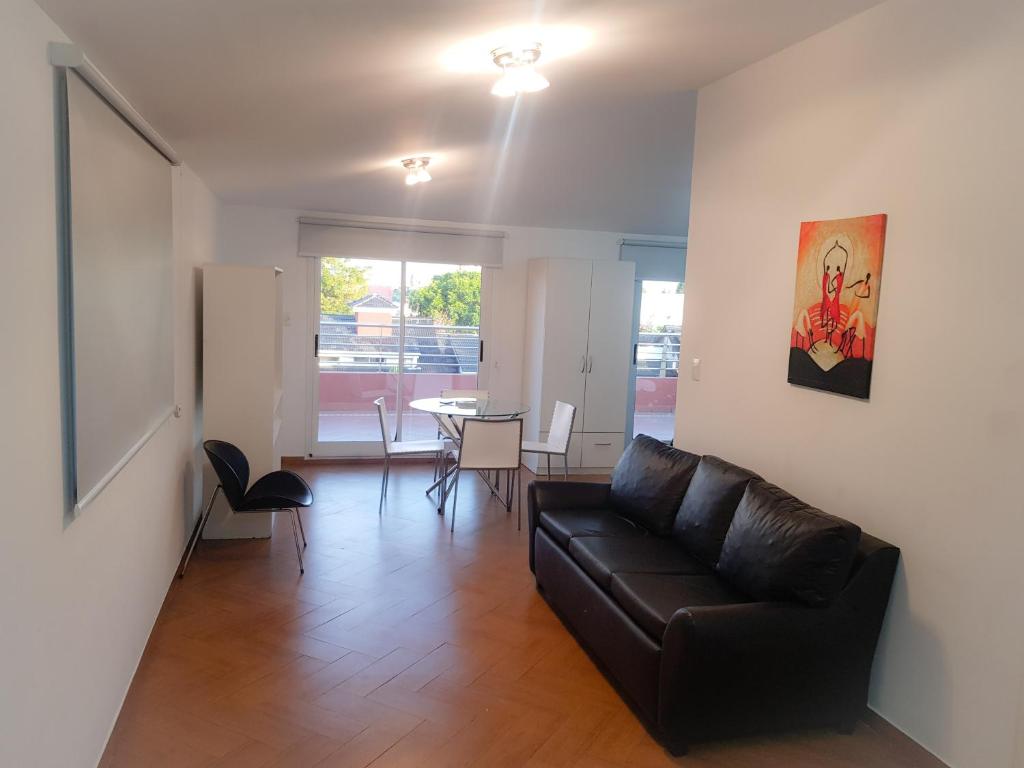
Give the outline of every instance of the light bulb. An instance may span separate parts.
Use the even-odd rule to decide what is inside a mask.
[[[524,64],[522,65],[511,65],[504,67],[503,75],[492,87],[491,93],[496,96],[504,98],[510,97],[520,93],[526,93],[539,91],[549,87],[550,82],[531,65]]]
[[[534,64],[540,56],[540,44],[536,43],[521,49],[503,48],[492,51],[494,63],[502,68],[502,76],[490,90],[493,95],[505,98],[521,93],[537,92],[550,86],[549,81],[534,69]]]
[[[411,187],[417,184],[430,181],[432,177],[426,169],[432,158],[428,156],[407,158],[401,161],[401,165],[407,170],[407,174],[405,178],[406,185]]]
[[[507,68],[506,68],[503,75],[497,80],[491,90],[492,95],[502,98],[508,98],[514,96],[517,92],[515,86],[514,80],[511,76]]]

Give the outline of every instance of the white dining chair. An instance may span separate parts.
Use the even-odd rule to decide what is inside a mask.
[[[457,503],[459,482],[463,470],[484,472],[491,471],[507,471],[507,478],[504,505],[510,513],[513,493],[517,496],[517,526],[521,530],[521,489],[519,481],[520,455],[523,422],[522,418],[497,420],[474,418],[465,418],[462,427],[461,441],[457,454],[457,463],[453,481],[454,487],[453,503],[451,513],[451,529],[453,533]]]
[[[439,472],[444,471],[443,465],[446,452],[452,449],[452,443],[446,439],[405,441],[395,441],[392,437],[392,431],[384,397],[375,400],[374,404],[377,408],[380,424],[385,457],[382,478],[379,506],[379,512],[387,494],[391,457],[396,456],[434,456],[434,475],[436,480]]]
[[[523,441],[521,450],[525,453],[532,453],[546,456],[547,466],[547,477],[551,476],[551,455],[563,457],[563,478],[568,479],[567,457],[576,411],[576,406],[560,401],[556,401],[546,442],[528,441]]]
[[[441,389],[441,398],[446,399],[476,399],[485,400],[489,398],[489,390],[451,389]]]

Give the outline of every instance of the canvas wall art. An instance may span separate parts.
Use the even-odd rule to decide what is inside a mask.
[[[869,397],[873,362],[887,215],[879,214],[863,217],[802,223],[800,229],[788,379],[790,383],[864,399]]]

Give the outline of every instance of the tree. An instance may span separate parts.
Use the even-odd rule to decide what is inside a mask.
[[[327,314],[351,314],[352,310],[351,303],[365,296],[368,291],[367,268],[349,265],[344,259],[324,258],[321,262],[321,312]]]
[[[431,317],[436,323],[469,326],[480,326],[480,273],[476,271],[457,271],[434,276],[428,285],[408,292],[408,302],[410,307],[417,315]]]

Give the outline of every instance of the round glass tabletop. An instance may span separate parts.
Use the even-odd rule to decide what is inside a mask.
[[[465,398],[424,398],[411,401],[408,405],[414,409],[426,412],[455,416],[489,418],[509,418],[518,416],[529,411],[529,407],[522,403],[510,400]]]

